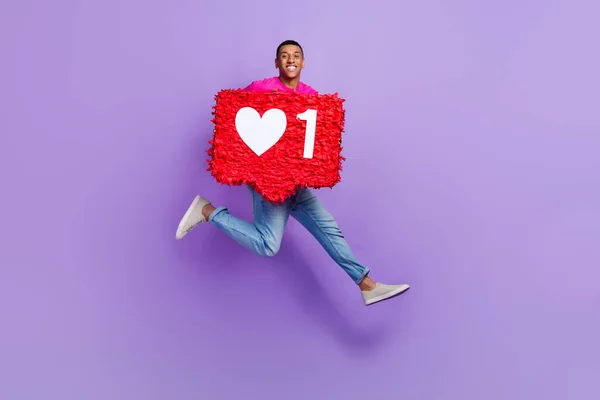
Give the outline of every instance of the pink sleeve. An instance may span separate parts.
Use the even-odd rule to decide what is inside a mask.
[[[304,93],[309,94],[318,95],[318,91],[311,87],[312,86],[307,85],[303,85],[303,91]]]
[[[264,83],[260,81],[251,81],[253,82],[243,89],[249,92],[259,92],[263,91],[263,89]]]

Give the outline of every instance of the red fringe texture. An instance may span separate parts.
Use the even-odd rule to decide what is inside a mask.
[[[303,187],[316,188],[332,187],[341,181],[342,162],[346,159],[341,154],[342,149],[341,142],[345,120],[344,99],[340,98],[337,93],[313,95],[292,93],[262,92],[250,92],[239,89],[235,90],[222,90],[216,94],[213,109],[214,134],[208,152],[208,169],[219,184],[231,185],[247,185],[252,187],[268,201],[281,202]],[[272,147],[259,157],[241,139],[235,127],[235,116],[242,107],[252,107],[262,116],[268,109],[277,108],[285,112],[287,120],[287,127],[281,139]],[[309,109],[317,109],[316,131],[313,158],[303,158],[305,138],[306,121],[297,119],[297,115]]]

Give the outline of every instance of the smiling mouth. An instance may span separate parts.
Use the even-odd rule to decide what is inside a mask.
[[[285,68],[289,71],[294,71],[298,68],[297,67],[292,65],[293,66],[288,66]]]

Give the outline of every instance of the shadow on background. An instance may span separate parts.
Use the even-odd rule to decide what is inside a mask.
[[[350,279],[340,274],[339,281],[329,287],[314,273],[315,263],[296,247],[287,230],[282,248],[274,258],[263,258],[250,252],[223,234],[214,226],[207,224],[198,228],[204,231],[190,239],[195,243],[192,249],[184,250],[180,255],[186,264],[196,266],[203,277],[200,283],[202,288],[215,282],[227,282],[228,291],[240,292],[247,290],[247,284],[237,276],[241,273],[248,274],[248,268],[267,275],[275,273],[275,281],[279,282],[272,290],[274,296],[286,296],[290,298],[282,301],[282,306],[288,307],[290,303],[295,304],[308,321],[313,321],[315,326],[329,335],[346,352],[354,356],[365,356],[382,347],[392,338],[391,325],[374,322],[373,318],[365,317],[362,313],[365,309],[358,288],[352,287],[350,294],[340,291],[342,279]],[[324,268],[339,268],[333,260],[327,260]],[[368,308],[367,312],[377,315],[376,305]],[[265,282],[273,282],[273,276],[265,276]],[[242,296],[236,297],[230,301],[241,301]],[[314,257],[319,263],[323,263],[322,257]],[[210,268],[210,277],[206,278],[208,271],[204,268]],[[348,303],[347,307],[339,303]],[[297,311],[293,308],[290,313]]]
[[[327,263],[322,268],[340,268],[334,261],[328,258],[316,257],[314,262],[295,246],[293,235],[288,235],[286,242],[277,256],[277,261],[281,267],[281,273],[286,286],[302,311],[321,328],[333,336],[334,340],[350,354],[361,356],[373,353],[373,350],[384,346],[391,333],[385,327],[373,322],[371,318],[364,318],[361,311],[365,310],[358,287],[352,287],[350,296],[337,290],[332,290],[342,286],[342,282],[336,282],[328,288],[317,276],[314,271],[316,263]],[[350,279],[343,273],[339,275],[339,280]],[[315,240],[315,252],[321,251],[320,246]],[[337,304],[341,302],[348,302],[350,306],[346,307]],[[339,301],[334,300],[335,295],[339,296]],[[374,312],[373,308],[369,307],[368,312]],[[350,285],[356,285],[352,281]]]

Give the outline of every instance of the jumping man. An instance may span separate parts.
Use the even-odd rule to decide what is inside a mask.
[[[176,239],[181,239],[194,228],[200,224],[208,221],[221,230],[242,246],[261,256],[272,257],[278,252],[289,216],[293,217],[311,233],[333,259],[359,287],[365,305],[373,304],[393,297],[403,293],[411,287],[407,284],[388,285],[373,281],[369,276],[370,270],[356,259],[335,220],[309,188],[301,188],[282,203],[273,203],[266,200],[252,188],[248,186],[253,206],[254,224],[231,215],[225,206],[215,207],[205,198],[199,195],[195,197],[179,224],[176,234]],[[253,82],[244,90],[264,92],[294,92],[302,94],[318,94],[314,89],[300,81],[300,75],[305,63],[303,48],[296,41],[288,40],[281,43],[276,50],[275,66],[279,71],[279,76]]]

